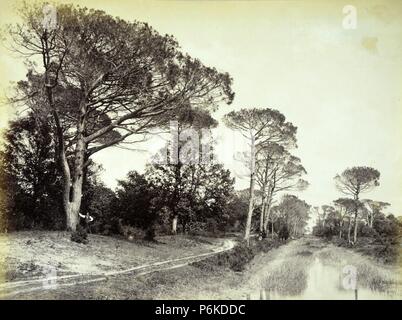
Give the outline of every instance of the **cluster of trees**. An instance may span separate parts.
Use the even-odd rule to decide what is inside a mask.
[[[36,186],[54,187],[60,193],[65,226],[72,231],[76,230],[79,219],[79,213],[84,199],[85,187],[92,156],[100,151],[123,142],[133,142],[132,137],[141,137],[164,125],[184,108],[193,107],[208,110],[215,110],[220,102],[232,103],[234,95],[231,89],[232,78],[226,73],[222,73],[181,52],[178,44],[172,36],[161,35],[145,23],[129,22],[109,16],[103,12],[61,3],[55,7],[55,23],[44,23],[43,5],[39,3],[31,4],[24,3],[20,10],[22,23],[10,26],[9,31],[14,51],[24,57],[28,67],[26,80],[18,82],[13,102],[29,110],[28,118],[36,122],[40,131],[51,132],[46,159],[58,172],[56,181],[35,181]],[[3,198],[4,205],[10,207],[10,203],[22,203],[18,201],[10,201],[15,194],[10,191],[10,197]],[[27,193],[34,198],[38,192],[45,196],[49,191],[32,189]],[[40,206],[52,204],[45,201],[35,205],[34,212],[44,212]],[[6,168],[2,177],[3,186],[11,181]],[[27,163],[22,165],[29,171],[36,164]],[[10,162],[5,158],[4,163]]]
[[[12,122],[3,137],[4,141],[3,149],[0,153],[0,192],[2,196],[0,203],[0,213],[1,229],[40,228],[62,228],[64,224],[62,208],[60,207],[61,199],[61,185],[59,171],[54,160],[54,146],[48,123],[39,123],[35,117],[30,114],[28,116]],[[46,213],[52,211],[51,215]]]
[[[333,201],[333,205],[324,205],[320,207],[315,207],[314,209],[318,217],[316,226],[312,229],[315,235],[331,238],[335,236],[351,245],[356,245],[359,236],[373,238],[381,243],[394,243],[399,235],[401,225],[400,221],[391,214],[387,214],[384,212],[391,204],[381,201],[368,199],[361,199],[362,194],[371,190],[379,185],[380,172],[374,168],[368,167],[353,167],[347,169],[340,174],[335,176],[334,180],[338,189],[344,196]]]
[[[296,147],[296,134],[297,128],[291,123],[286,121],[285,116],[277,110],[266,108],[248,108],[226,114],[224,120],[228,127],[238,131],[246,138],[250,147],[250,151],[246,163],[250,171],[249,205],[244,238],[248,242],[252,230],[254,213],[259,210],[259,231],[262,237],[266,237],[277,219],[271,216],[272,206],[278,193],[293,190],[304,190],[309,183],[301,178],[307,173],[299,158],[291,154],[289,150]],[[301,214],[297,219],[291,219],[289,210],[276,210],[285,216],[280,221],[286,224],[286,229],[291,229],[293,234],[298,234],[304,227],[308,218],[306,214],[296,210],[291,213],[295,215]],[[294,197],[284,197],[280,206],[286,206],[288,201],[293,202],[302,201]],[[256,192],[258,184],[261,203],[257,205]],[[271,228],[268,227],[271,222]]]
[[[271,224],[272,232],[272,236],[274,233],[274,226],[278,231],[281,238],[283,233],[292,237],[298,237],[303,235],[305,231],[309,217],[310,211],[311,206],[304,201],[300,199],[293,195],[284,195],[280,203],[272,208],[272,220]]]
[[[278,194],[293,190],[303,190],[309,184],[301,178],[306,172],[299,159],[289,152],[296,147],[296,127],[277,110],[266,108],[249,108],[229,113],[223,118],[228,127],[239,131],[248,139],[250,150],[247,165],[250,169],[250,188],[246,197],[233,191],[234,180],[222,165],[211,160],[213,150],[206,151],[191,139],[195,135],[201,139],[211,139],[210,130],[219,124],[210,115],[222,102],[230,104],[235,96],[231,89],[232,79],[227,73],[220,72],[181,52],[178,44],[173,36],[161,35],[146,23],[130,22],[115,18],[103,12],[61,3],[54,8],[56,21],[49,21],[43,18],[43,4],[24,4],[20,10],[22,23],[9,26],[13,50],[24,58],[27,68],[27,78],[17,83],[13,103],[24,108],[20,117],[10,123],[1,154],[0,187],[4,196],[0,199],[2,228],[11,230],[29,228],[67,229],[75,232],[79,221],[79,212],[88,213],[95,217],[94,228],[100,232],[118,232],[127,225],[145,229],[148,237],[152,239],[158,226],[169,226],[169,232],[176,233],[179,225],[183,233],[200,225],[222,230],[229,226],[244,227],[247,241],[257,218],[260,233],[264,237],[276,230],[285,238],[302,234],[308,217],[309,206],[303,201],[291,195],[284,196],[279,204],[274,206]],[[158,129],[167,127],[176,138],[166,144],[157,158],[148,165],[144,174],[131,171],[125,180],[120,181],[115,193],[100,182],[97,174],[100,169],[91,159],[95,153],[119,144],[142,141]]]
[[[153,239],[156,229],[165,233],[176,233],[178,223],[183,232],[199,230],[221,231],[238,230],[242,225],[244,201],[234,193],[234,179],[221,164],[214,162],[183,163],[179,161],[175,163],[149,163],[144,174],[133,171],[128,174],[126,179],[119,181],[115,192],[100,183],[98,175],[101,168],[92,161],[85,171],[82,202],[80,208],[81,213],[87,213],[95,218],[92,228],[94,232],[109,234],[114,233],[124,233],[125,227],[133,227],[144,230],[148,239]],[[6,134],[3,149],[0,153],[1,163],[0,172],[1,180],[0,187],[3,197],[0,202],[3,225],[1,230],[42,229],[51,229],[60,230],[66,228],[66,217],[63,211],[62,192],[62,175],[54,158],[55,146],[49,129],[42,123],[38,123],[36,117],[30,113],[25,117],[12,121]],[[199,113],[187,109],[187,113]],[[185,142],[180,142],[180,146],[185,146]]]

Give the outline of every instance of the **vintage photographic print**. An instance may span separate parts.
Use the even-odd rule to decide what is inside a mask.
[[[84,0],[28,1],[0,0],[0,72],[0,300],[212,300],[266,300],[401,300],[402,158],[402,0],[269,0],[251,1],[213,0]],[[243,314],[242,305],[200,305],[199,314]],[[189,316],[191,309],[160,304],[153,314]]]

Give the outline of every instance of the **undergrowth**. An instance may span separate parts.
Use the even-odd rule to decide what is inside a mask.
[[[206,271],[212,271],[218,268],[228,268],[236,272],[244,271],[249,262],[253,260],[253,259],[258,253],[263,252],[265,253],[272,249],[277,247],[284,242],[277,240],[265,239],[260,241],[256,240],[251,241],[249,247],[244,243],[240,243],[231,250],[221,253],[215,255],[204,260],[192,263],[191,265]]]

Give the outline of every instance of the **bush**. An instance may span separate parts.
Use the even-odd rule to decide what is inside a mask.
[[[339,231],[339,229],[331,226],[327,226],[317,225],[313,227],[313,235],[320,237],[324,237],[328,239],[329,240],[334,236],[338,235]]]
[[[155,233],[155,229],[149,228],[145,230],[144,229],[125,224],[122,221],[122,219],[119,219],[117,229],[118,229],[118,233],[127,239],[131,240],[136,239],[145,239],[151,235],[149,232],[151,231]]]
[[[86,230],[80,225],[78,225],[76,231],[72,232],[71,237],[71,241],[79,243],[87,244],[88,243],[87,234]]]
[[[278,233],[279,238],[282,240],[287,240],[289,237],[289,231],[287,225],[283,224],[285,225],[282,225]]]
[[[149,241],[155,241],[155,236],[156,236],[155,232],[155,228],[152,226],[150,226],[146,231],[145,233],[144,240]]]
[[[360,227],[358,231],[358,235],[362,237],[369,237],[374,238],[378,237],[378,234],[375,229],[374,229],[367,225],[361,225],[360,223],[359,227]]]
[[[347,247],[349,245],[347,240],[343,238],[339,238],[337,235],[335,238],[335,235],[332,239],[333,244],[339,247]]]
[[[256,254],[262,251],[266,253],[273,248],[279,246],[279,241],[265,240],[253,242],[248,246],[244,243],[239,244],[231,250],[223,253],[218,254],[214,256],[198,262],[193,263],[192,265],[207,271],[213,271],[217,267],[229,268],[234,271],[239,272],[244,271],[244,270],[249,262],[252,261]]]
[[[198,262],[193,263],[192,265],[204,270],[211,271],[216,267],[228,268],[234,271],[240,272],[244,270],[246,265],[254,258],[255,254],[254,250],[244,244],[242,244],[237,246],[231,250],[227,252],[221,253],[214,256]]]

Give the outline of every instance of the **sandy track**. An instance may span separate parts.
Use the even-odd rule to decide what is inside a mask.
[[[0,297],[4,299],[11,298],[24,298],[24,294],[38,291],[42,292],[48,290],[54,290],[60,288],[99,282],[108,280],[112,277],[116,277],[120,275],[129,274],[133,278],[159,271],[175,269],[206,258],[216,254],[230,250],[235,246],[235,241],[228,239],[224,239],[219,246],[217,246],[209,252],[194,255],[190,255],[178,258],[165,260],[146,264],[122,270],[115,270],[94,274],[77,274],[61,276],[55,276],[34,278],[27,280],[7,282],[0,284]]]

